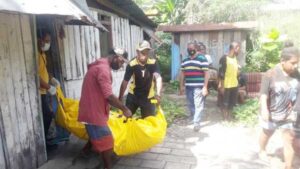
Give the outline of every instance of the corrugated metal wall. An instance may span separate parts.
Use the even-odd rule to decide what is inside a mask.
[[[37,66],[33,46],[36,46],[33,42],[31,25],[32,21],[28,15],[23,15],[0,13],[0,91],[0,169],[34,169],[46,161],[46,154],[41,113],[41,109],[39,105],[37,81]]]

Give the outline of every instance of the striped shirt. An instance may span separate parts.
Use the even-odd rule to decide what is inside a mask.
[[[198,55],[198,56],[192,59],[189,57],[184,59],[181,64],[181,70],[182,70],[185,77],[185,86],[189,87],[202,88],[204,84],[204,79],[205,71],[209,70],[208,69],[208,63],[206,57],[202,55]]]

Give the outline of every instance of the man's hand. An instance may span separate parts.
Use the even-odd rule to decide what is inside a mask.
[[[53,78],[55,77],[51,78],[50,83],[55,86],[55,87],[60,86],[60,82],[55,78]]]
[[[47,90],[50,95],[55,95],[56,93],[56,87],[55,87],[51,85],[50,84],[50,88]]]
[[[157,104],[160,105],[161,100],[161,96],[160,95],[156,95],[154,98],[157,100]]]
[[[261,110],[261,114],[262,120],[263,120],[267,122],[270,121],[270,115],[268,110],[267,109],[263,109]]]
[[[123,97],[119,97],[119,99],[118,97],[119,101],[123,103]]]
[[[218,86],[218,90],[223,96],[224,92],[224,88],[220,83]]]
[[[203,96],[207,96],[208,95],[208,91],[207,87],[203,87],[202,90],[202,94]]]
[[[132,116],[132,112],[127,108],[124,110],[123,111],[123,115],[128,118]]]

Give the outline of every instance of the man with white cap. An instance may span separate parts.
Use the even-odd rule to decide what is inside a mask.
[[[122,100],[123,96],[129,81],[132,77],[132,82],[131,82],[128,95],[126,101],[126,106],[130,109],[132,113],[135,113],[138,108],[142,109],[141,110],[141,114],[142,118],[150,116],[155,115],[155,105],[151,104],[151,99],[157,99],[158,103],[160,103],[161,92],[162,84],[162,80],[159,69],[157,61],[155,59],[149,58],[149,52],[151,49],[150,45],[148,41],[143,41],[138,45],[137,50],[137,56],[130,61],[126,68],[126,73],[125,71],[124,79],[121,85],[119,99]],[[156,87],[156,90],[153,89]]]
[[[91,147],[98,153],[100,154],[103,159],[105,169],[112,169],[111,157],[113,148],[113,139],[112,134],[109,128],[107,123],[109,116],[109,104],[123,111],[123,114],[127,117],[131,117],[131,111],[113,94],[112,89],[112,77],[111,70],[119,70],[126,61],[126,52],[122,49],[116,48],[111,51],[107,57],[103,57],[88,65],[88,71],[85,76],[82,87],[82,91],[79,106],[79,114],[78,121],[82,122],[85,124],[87,132],[89,137],[89,141],[84,148],[83,153],[87,152]]]

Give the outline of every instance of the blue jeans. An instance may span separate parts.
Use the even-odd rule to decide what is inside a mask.
[[[200,124],[202,114],[204,110],[205,96],[202,95],[202,88],[200,88],[186,87],[186,95],[188,102],[188,107],[190,111],[191,114],[190,114],[193,118],[194,127],[195,126],[199,126]]]

